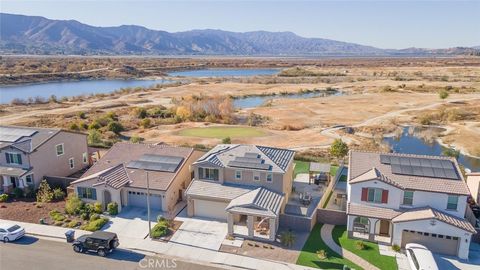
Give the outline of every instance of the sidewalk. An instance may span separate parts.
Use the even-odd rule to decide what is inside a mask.
[[[258,259],[250,257],[220,252],[174,243],[168,243],[146,239],[138,239],[122,237],[120,240],[120,248],[133,250],[142,253],[147,253],[162,254],[174,257],[226,266],[243,268],[245,269],[280,270],[303,270],[316,269],[309,267],[286,263],[274,261]],[[65,233],[70,228],[65,228],[53,226],[13,221],[0,219],[0,223],[15,223],[25,228],[27,234],[37,236],[53,238],[58,241],[65,241]],[[91,232],[75,229],[75,238]]]

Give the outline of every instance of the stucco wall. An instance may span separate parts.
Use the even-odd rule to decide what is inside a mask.
[[[35,185],[38,186],[38,185],[45,175],[54,176],[67,176],[72,174],[79,170],[88,166],[88,159],[87,163],[83,163],[83,153],[88,153],[87,140],[87,135],[62,131],[46,142],[30,155],[30,161],[33,167],[34,179]],[[57,157],[55,146],[64,143],[64,154]],[[70,170],[69,159],[73,157],[74,159],[74,168]]]

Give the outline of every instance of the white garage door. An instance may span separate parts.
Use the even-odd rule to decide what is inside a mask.
[[[147,199],[146,192],[128,191],[128,206],[147,208]],[[162,208],[161,199],[161,195],[157,194],[150,194],[150,205],[151,209],[157,210],[161,210]]]
[[[194,215],[198,217],[210,218],[214,219],[223,220],[225,221],[227,218],[227,213],[225,209],[228,205],[228,203],[203,200],[194,199]]]
[[[410,231],[404,230],[402,234],[402,247],[409,243],[415,243],[423,245],[429,249],[433,252],[443,254],[457,256],[459,238],[445,235],[428,233],[415,231]]]

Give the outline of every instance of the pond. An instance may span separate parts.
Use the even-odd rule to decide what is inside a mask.
[[[235,98],[233,103],[235,108],[242,109],[259,107],[263,105],[270,100],[283,98],[288,99],[301,99],[318,97],[335,96],[343,95],[344,93],[342,91],[332,90],[316,90],[316,91],[301,93],[287,94],[271,95],[255,96],[251,96],[243,98]]]
[[[384,142],[389,144],[394,152],[403,153],[425,155],[442,155],[445,148],[436,141],[434,137],[443,131],[443,129],[437,128],[408,127],[404,127],[400,136],[384,138]],[[480,159],[465,155],[460,154],[458,158],[458,162],[467,168],[473,171],[480,171]]]
[[[169,76],[174,76],[195,77],[244,77],[255,76],[270,75],[274,75],[276,74],[281,70],[277,69],[268,69],[262,68],[260,69],[210,69],[188,70],[184,71],[172,72],[168,73]]]
[[[72,81],[52,82],[37,84],[29,84],[9,86],[0,86],[0,103],[8,103],[17,98],[25,100],[31,97],[33,98],[38,96],[48,99],[52,94],[59,98],[100,93],[109,93],[122,88],[148,87],[157,84],[163,84],[173,82],[169,80],[83,80],[81,81]]]

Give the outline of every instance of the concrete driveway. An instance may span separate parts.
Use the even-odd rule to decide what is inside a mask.
[[[120,243],[122,238],[123,237],[130,238],[143,239],[147,237],[148,233],[148,227],[147,210],[143,208],[129,207],[124,207],[120,213],[116,216],[109,219],[111,220],[102,228],[103,231],[107,231],[116,233],[120,239]],[[158,215],[163,213],[160,211],[152,211],[151,214],[152,227],[156,224],[156,220]]]
[[[476,270],[480,269],[480,244],[476,243],[471,243],[470,247],[469,256],[469,260],[463,260],[453,256],[448,256],[435,253],[433,254],[439,269],[444,270],[455,270],[459,269],[464,270]]]
[[[185,209],[177,216],[176,220],[183,221],[183,223],[170,240],[170,242],[175,243],[218,251],[228,232],[228,223],[215,220],[192,218],[185,217]]]

